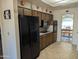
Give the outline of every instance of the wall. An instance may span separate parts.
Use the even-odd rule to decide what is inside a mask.
[[[0,3],[0,25],[1,25],[1,3]],[[1,1],[0,1],[1,2]],[[1,26],[0,27],[1,27]]]
[[[1,7],[1,19],[2,17],[1,22],[1,28],[2,32],[1,30],[2,37],[2,41],[3,51],[4,59],[20,59],[20,52],[19,39],[19,35],[18,31],[19,33],[18,28],[18,23],[17,25],[18,21],[18,16],[17,5],[17,1],[15,0],[0,0],[1,5],[0,9]],[[3,17],[4,13],[5,10],[10,10],[11,12],[11,19],[4,19],[4,15]]]
[[[58,30],[57,35],[58,33],[57,37],[57,41],[60,41],[61,39],[61,28],[62,18],[62,14],[63,16],[66,12],[64,11],[69,10],[74,16],[74,21],[73,19],[74,23],[74,27],[73,34],[73,38],[72,43],[77,45],[78,41],[78,24],[77,26],[78,22],[78,13],[77,15],[78,11],[77,9],[79,8],[75,7],[75,8],[71,8],[65,9],[54,10],[53,14],[54,16],[54,20],[57,20],[58,22]]]

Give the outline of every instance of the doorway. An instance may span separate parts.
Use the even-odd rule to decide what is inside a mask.
[[[1,28],[0,31],[0,59],[3,59],[3,55],[2,44],[1,33]]]
[[[73,15],[69,13],[66,14],[62,16],[62,20],[61,33],[61,37],[62,41],[65,41],[72,42],[73,36]]]
[[[3,59],[3,54],[2,43],[1,32],[1,21],[2,19],[1,14],[3,13],[0,12],[0,59]],[[0,2],[0,10],[1,12],[1,0]]]

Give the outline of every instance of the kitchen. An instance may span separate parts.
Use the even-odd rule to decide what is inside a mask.
[[[38,1],[33,1],[29,0],[25,1],[27,0],[20,0],[16,1],[12,1],[14,2],[10,1],[11,2],[8,6],[7,3],[9,2],[6,2],[6,6],[2,4],[2,8],[3,6],[2,10],[4,11],[6,9],[11,9],[12,15],[11,13],[12,17],[12,21],[9,20],[9,24],[7,20],[3,21],[5,20],[2,21],[4,25],[3,26],[2,28],[6,29],[7,26],[8,29],[3,31],[6,33],[3,35],[1,36],[3,36],[4,40],[2,40],[3,44],[3,52],[5,55],[5,51],[8,51],[6,50],[5,46],[8,47],[9,50],[9,45],[11,48],[10,44],[12,44],[7,41],[6,40],[4,37],[8,38],[9,42],[10,40],[9,39],[11,38],[12,39],[11,42],[14,44],[12,48],[14,49],[12,49],[15,53],[14,53],[11,51],[9,51],[13,53],[11,55],[10,53],[8,54],[14,58],[12,59],[16,59],[16,58],[20,59],[20,57],[15,57],[16,53],[16,52],[17,50],[17,55],[20,56],[20,52],[18,51],[20,51],[19,47],[20,49],[19,44],[19,34],[17,34],[18,32],[18,24],[17,26],[18,20],[17,21],[18,17],[17,16],[18,14],[30,16],[35,16],[39,17],[39,25],[40,29],[39,27],[40,34],[39,32],[40,36],[40,49],[41,51],[45,49],[51,45],[52,44],[56,43],[58,41],[62,41],[60,40],[61,36],[61,28],[60,30],[61,26],[61,20],[59,20],[61,16],[59,18],[59,16],[60,15],[61,15],[61,13],[59,14],[58,13],[61,11],[62,12],[61,8],[62,8],[63,8],[64,12],[63,10],[62,16],[66,11],[67,10],[69,10],[71,13],[71,9],[68,8],[72,8],[73,9],[77,7],[76,5],[77,3],[75,4],[74,2],[74,6],[67,6],[69,7],[65,6],[65,8],[63,7],[57,7],[51,8],[53,7],[49,5],[44,3],[45,2],[40,1],[36,0]],[[74,32],[76,35],[75,34],[74,38],[78,36],[77,35],[75,31],[78,31],[76,30],[78,29],[74,30]],[[78,44],[76,43],[77,41],[77,40],[73,40],[74,45],[75,43]],[[9,36],[9,32],[10,32],[10,36],[11,37],[6,37],[8,36]],[[7,42],[5,45],[4,41]],[[15,37],[16,38],[18,39],[16,41]],[[17,49],[14,47],[18,47]],[[77,20],[73,20],[76,21],[77,23]],[[4,3],[4,1],[1,2]],[[2,19],[4,19],[3,16]],[[73,25],[76,26],[76,25],[77,24]],[[7,53],[9,52],[6,52],[6,54]],[[56,15],[57,15],[58,15],[57,17]],[[13,32],[14,30],[14,34]],[[7,34],[8,31],[8,35]],[[37,3],[38,2],[40,3]],[[15,35],[16,33],[16,36]]]
[[[42,50],[53,43],[55,43],[57,39],[56,35],[57,37],[57,28],[56,30],[55,29],[53,33],[53,24],[55,28],[55,25],[57,27],[57,22],[55,21],[53,21],[53,15],[48,13],[43,12],[35,10],[32,10],[24,7],[20,5],[18,7],[18,12],[21,18],[21,15],[32,16],[38,17],[39,19],[39,25],[40,39],[40,52]],[[32,29],[33,24],[31,27],[31,31]],[[52,12],[51,10],[50,13]],[[24,20],[23,22],[25,22]],[[30,19],[29,18],[29,20],[30,20]],[[21,22],[21,21],[20,20],[20,22]],[[37,23],[38,23],[38,22],[37,21]],[[22,26],[23,26],[23,25],[22,24]],[[23,28],[22,27],[22,29],[23,29]],[[20,32],[21,32],[21,31],[20,30]]]

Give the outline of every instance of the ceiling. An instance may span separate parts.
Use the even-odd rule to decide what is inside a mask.
[[[30,2],[35,5],[43,8],[51,9],[52,11],[53,7],[45,3],[40,0],[25,0],[25,2]]]
[[[64,6],[70,4],[77,3],[79,1],[77,0],[40,0],[43,2],[54,7],[60,6]]]
[[[70,2],[67,4],[62,5],[60,4],[55,5],[53,4],[52,3],[51,6],[49,2],[47,3],[43,2],[45,1],[39,0],[22,0],[25,2],[31,2],[37,6],[42,7],[43,9],[43,7],[49,10],[54,10],[65,9],[69,8],[78,7],[78,3],[77,0],[74,1],[76,2],[70,3]],[[55,0],[45,0],[47,1],[54,1],[55,3]],[[71,0],[69,0],[69,1],[70,1]],[[72,1],[73,1],[74,0],[72,0]]]

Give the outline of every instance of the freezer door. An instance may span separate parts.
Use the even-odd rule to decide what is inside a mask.
[[[32,59],[31,44],[30,46],[31,41],[29,39],[29,27],[28,20],[26,16],[19,16],[19,27],[20,39],[20,45],[21,55],[21,59]]]
[[[29,25],[30,31],[30,38],[31,42],[32,54],[33,58],[37,57],[39,55],[40,51],[40,46],[39,33],[39,21],[38,17],[35,17],[31,16],[33,17],[28,17],[29,21],[29,23],[30,27]]]

